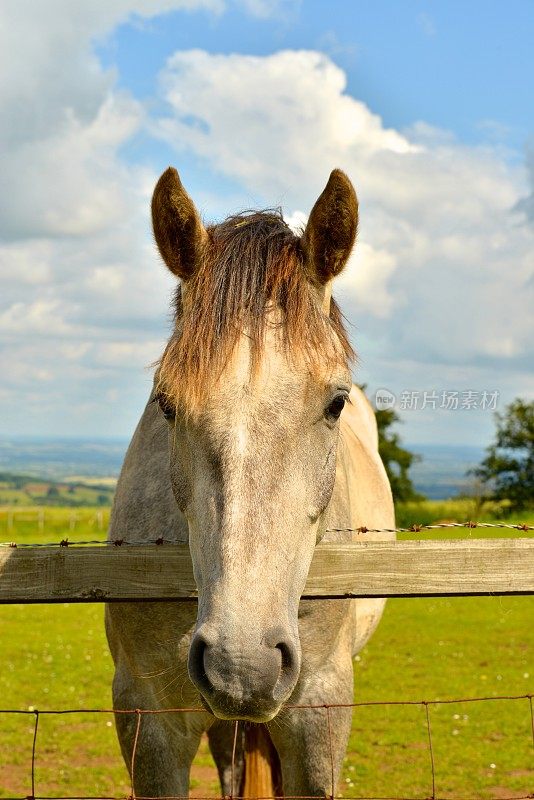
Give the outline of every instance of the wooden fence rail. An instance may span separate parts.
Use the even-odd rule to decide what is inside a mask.
[[[387,597],[534,594],[534,538],[429,541],[367,542],[347,544],[330,543],[317,545],[303,597],[310,598]],[[188,546],[182,545],[119,546],[109,546],[17,548],[6,548],[0,551],[0,603],[139,601],[174,600],[191,600],[197,598]]]

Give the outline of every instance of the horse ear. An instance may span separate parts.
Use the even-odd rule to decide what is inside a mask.
[[[319,284],[324,285],[341,272],[347,261],[355,241],[358,222],[358,203],[355,191],[349,178],[340,169],[334,169],[331,173],[327,185],[313,207],[301,241],[308,268]]]
[[[160,254],[171,272],[183,279],[191,278],[198,266],[199,256],[206,233],[192,200],[184,189],[176,169],[169,167],[159,178],[154,191],[151,203],[153,231]]]

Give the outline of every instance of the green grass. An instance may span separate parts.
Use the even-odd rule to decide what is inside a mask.
[[[405,528],[417,524],[428,524],[456,522],[486,522],[493,523],[497,521],[512,524],[533,524],[534,516],[534,510],[516,513],[509,513],[507,501],[497,502],[487,501],[480,505],[475,499],[467,498],[446,500],[427,500],[397,504],[396,509],[396,522],[398,527]],[[458,536],[463,538],[467,535],[482,538],[492,535],[488,529],[481,528],[457,532],[453,529],[443,529],[443,531],[426,531],[420,534],[426,538],[452,538]],[[517,536],[517,530],[509,532],[505,529],[501,529],[497,535],[502,536]],[[413,534],[407,534],[400,538],[410,538]]]
[[[23,507],[9,508],[0,506],[0,542],[6,542],[14,540],[18,543],[45,542],[57,542],[66,538],[73,542],[83,540],[105,540],[111,509],[94,506],[80,508],[58,507],[37,508],[33,507]]]
[[[523,694],[534,691],[534,597],[488,598],[397,599],[388,601],[384,617],[374,637],[355,662],[355,701],[421,700]],[[109,708],[112,663],[104,640],[102,605],[6,606],[0,608],[0,705],[4,708]],[[437,797],[495,798],[526,795],[534,785],[534,762],[529,701],[495,701],[436,706],[429,708],[434,752]],[[339,790],[347,797],[428,797],[431,793],[431,776],[424,706],[365,706],[355,709],[351,737]],[[77,713],[69,716],[40,716],[36,764],[36,793],[43,795],[129,795],[130,787],[116,741],[111,715]],[[30,770],[34,717],[0,714],[0,797],[27,796],[30,792]],[[14,529],[7,531],[7,515],[0,515],[0,540],[53,541],[68,535],[71,540],[103,537],[95,522],[95,509],[79,509],[73,530],[69,530],[72,509],[46,509],[45,531],[39,532],[36,518],[15,518]],[[462,503],[427,503],[399,510],[398,519],[401,524],[473,517]],[[215,773],[204,743],[192,777],[193,794],[216,794]],[[455,531],[454,535],[500,536],[505,532],[478,529]],[[451,536],[451,531],[439,531],[436,535]]]

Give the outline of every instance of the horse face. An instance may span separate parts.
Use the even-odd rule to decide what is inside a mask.
[[[321,515],[330,499],[335,479],[339,416],[351,386],[350,374],[342,370],[322,383],[291,367],[276,347],[273,334],[258,375],[250,382],[247,338],[243,337],[228,370],[222,375],[200,417],[191,422],[177,418],[171,429],[172,443],[171,479],[176,500],[188,521],[190,547],[199,594],[198,618],[189,658],[190,676],[213,711],[217,716],[261,721],[273,717],[291,694],[300,673],[300,650],[298,632],[298,607],[320,528]]]
[[[330,281],[342,270],[355,240],[358,204],[351,183],[341,172],[335,170],[313,210],[301,240],[276,215],[260,213],[252,217],[233,218],[207,232],[175,171],[169,168],[158,181],[152,203],[154,233],[161,254],[170,270],[182,279],[175,332],[160,364],[163,409],[176,412],[171,420],[171,478],[176,501],[188,520],[190,548],[199,595],[198,617],[189,655],[189,675],[215,716],[265,721],[275,716],[296,685],[300,669],[298,607],[315,545],[321,533],[321,516],[330,499],[335,479],[339,416],[352,384],[346,365],[348,347],[339,321],[330,310]],[[220,343],[212,331],[220,331]],[[204,379],[210,391],[202,391]]]

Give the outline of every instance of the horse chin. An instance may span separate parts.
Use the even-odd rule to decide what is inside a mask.
[[[210,713],[217,718],[226,721],[244,721],[256,723],[265,723],[269,722],[277,716],[280,711],[282,706],[278,704],[275,708],[267,709],[258,708],[256,703],[253,707],[238,701],[234,702],[225,697],[222,702],[218,703],[216,698],[212,698],[210,703],[203,695],[200,695],[200,701],[202,706]]]

